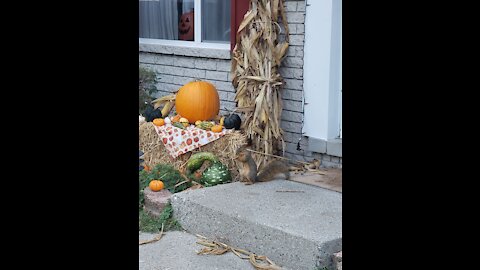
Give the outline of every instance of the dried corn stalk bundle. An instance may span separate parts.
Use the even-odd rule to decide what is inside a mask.
[[[250,0],[250,7],[238,29],[236,46],[233,51],[232,70],[233,85],[236,89],[235,101],[237,102],[237,111],[245,113],[242,127],[248,138],[252,139],[253,146],[256,150],[266,154],[273,154],[280,142],[284,150],[283,132],[280,126],[280,121],[282,109],[282,93],[283,79],[278,71],[289,45],[289,34],[283,0]],[[265,155],[256,155],[255,159],[260,168],[264,165],[269,157]],[[278,41],[281,30],[280,24],[283,24],[285,31],[285,42]]]

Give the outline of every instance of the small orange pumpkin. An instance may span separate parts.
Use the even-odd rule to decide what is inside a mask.
[[[184,117],[188,119],[190,123],[194,123],[198,120],[209,120],[214,118],[219,113],[220,103],[218,92],[213,84],[205,81],[193,81],[182,86],[176,94],[175,103],[176,111]]]
[[[163,189],[164,187],[164,183],[160,180],[152,180],[149,184],[149,188],[153,191],[159,191]]]
[[[223,130],[223,126],[219,125],[215,125],[211,127],[211,131],[216,132],[217,132],[217,133],[222,131]]]
[[[152,170],[151,169],[148,165],[144,165],[144,170],[148,172]]]
[[[153,120],[153,124],[157,126],[163,126],[165,123],[164,119],[160,118],[157,118]]]
[[[178,121],[182,118],[180,114],[179,114],[175,115],[175,116],[171,118],[171,122],[180,122]]]

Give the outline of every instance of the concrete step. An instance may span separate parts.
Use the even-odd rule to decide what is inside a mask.
[[[247,260],[243,260],[230,252],[220,255],[197,255],[196,252],[201,250],[204,246],[196,244],[197,237],[185,232],[176,231],[167,232],[159,241],[139,246],[139,270],[228,270],[256,270]],[[139,233],[139,240],[148,240],[154,238],[156,234],[143,233]]]
[[[175,217],[188,232],[200,234],[218,240],[235,247],[245,249],[258,255],[265,255],[278,265],[286,268],[312,270],[316,268],[333,267],[332,254],[342,250],[342,194],[338,192],[291,181],[281,180],[275,180],[270,182],[248,185],[238,182],[173,194],[171,200]]]
[[[342,270],[342,251],[339,252],[334,254],[333,253],[333,257],[334,269],[337,270]]]

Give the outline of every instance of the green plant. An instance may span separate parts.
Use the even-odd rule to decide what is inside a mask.
[[[159,217],[159,222],[164,224],[164,231],[173,230],[181,230],[182,228],[180,224],[173,216],[173,209],[170,203],[168,203],[163,210]]]
[[[191,182],[186,182],[181,184],[177,186],[176,185],[186,180],[173,166],[164,164],[158,164],[149,171],[143,170],[139,172],[139,210],[143,209],[144,200],[144,196],[143,191],[149,185],[150,181],[154,180],[161,179],[164,184],[164,188],[169,190],[172,193],[180,192],[192,186]]]
[[[164,231],[173,230],[182,230],[181,225],[173,217],[173,209],[169,202],[164,208],[159,217],[154,217],[150,215],[143,210],[144,202],[144,195],[143,191],[150,183],[150,181],[157,179],[161,179],[164,184],[164,187],[173,193],[179,192],[191,186],[190,181],[176,186],[174,186],[185,180],[178,170],[169,165],[163,164],[158,164],[149,171],[143,170],[139,172],[139,230],[146,232],[156,232],[160,231],[163,222],[164,226]]]
[[[152,97],[158,90],[156,87],[157,80],[156,75],[153,71],[139,66],[139,114],[142,114],[146,109],[153,99]]]
[[[154,217],[150,215],[143,210],[139,212],[139,230],[145,232],[150,232],[155,233],[160,231],[163,222],[164,227],[163,231],[179,230],[183,230],[180,224],[173,216],[173,209],[170,203],[168,203],[163,210],[159,217]]]

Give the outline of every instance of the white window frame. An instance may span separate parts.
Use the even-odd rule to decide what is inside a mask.
[[[194,41],[172,40],[159,39],[139,38],[139,44],[150,45],[173,46],[179,47],[190,48],[220,49],[221,50],[230,50],[230,41],[224,43],[202,42],[201,39],[202,19],[201,21],[202,7],[201,0],[194,0]]]

